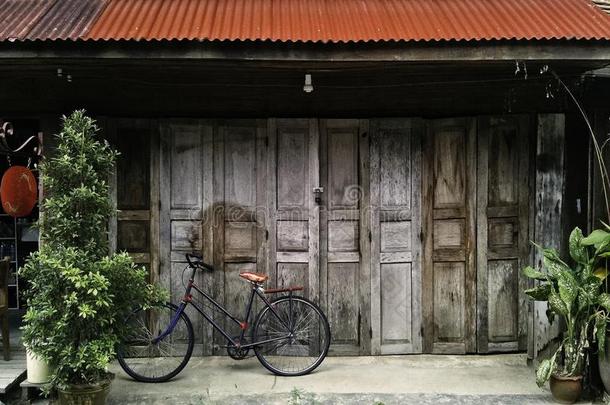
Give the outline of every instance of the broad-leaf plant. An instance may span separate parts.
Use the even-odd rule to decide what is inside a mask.
[[[44,193],[39,224],[41,239],[41,248],[30,256],[19,274],[30,283],[26,292],[27,310],[24,318],[23,335],[24,344],[37,355],[47,360],[54,371],[50,387],[100,383],[108,378],[107,366],[114,356],[117,344],[127,332],[124,320],[136,304],[149,305],[164,298],[164,291],[147,283],[147,270],[136,266],[127,253],[109,255],[107,227],[110,216],[114,214],[109,198],[108,180],[118,155],[106,141],[97,139],[98,128],[93,120],[80,111],[63,118],[63,127],[56,139],[57,145],[51,157],[46,158],[40,168]]]
[[[579,228],[575,228],[569,238],[569,253],[571,259],[569,263],[562,260],[555,249],[536,246],[542,251],[544,272],[527,266],[523,271],[525,276],[538,281],[536,286],[524,292],[536,301],[547,301],[549,305],[548,315],[552,319],[556,316],[564,319],[566,329],[558,348],[550,358],[541,361],[536,372],[537,385],[542,386],[553,374],[565,377],[582,375],[585,364],[586,351],[592,342],[591,338],[597,341],[600,353],[603,356],[605,346],[606,325],[609,319],[610,305],[610,295],[602,288],[608,273],[606,266],[606,258],[610,257],[610,227],[606,230],[595,230],[585,238]]]

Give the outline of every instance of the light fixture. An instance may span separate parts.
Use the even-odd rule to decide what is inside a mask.
[[[305,82],[303,87],[303,91],[307,93],[311,93],[314,89],[312,82],[312,79],[311,74],[305,74]]]
[[[62,68],[57,68],[57,77],[61,78],[63,76],[63,72]]]
[[[68,83],[71,83],[72,81],[72,75],[70,74],[68,74],[66,78]]]

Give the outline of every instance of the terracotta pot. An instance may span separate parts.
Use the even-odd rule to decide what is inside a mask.
[[[573,404],[579,399],[582,391],[582,376],[563,377],[552,375],[550,381],[550,388],[554,399],[558,402],[564,404]]]
[[[82,385],[72,385],[64,389],[58,389],[58,397],[60,405],[105,405],[107,396],[110,390],[111,380],[107,380],[98,384]]]

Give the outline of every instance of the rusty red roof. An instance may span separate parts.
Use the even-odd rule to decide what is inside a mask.
[[[165,40],[313,42],[334,43],[365,41],[414,41],[549,40],[553,39],[610,40],[610,16],[590,0],[0,0],[0,40],[13,39]]]
[[[105,7],[107,0],[0,0],[0,40],[34,40],[39,39],[43,40],[70,39],[75,40],[83,37],[90,29],[93,22],[97,20],[100,13]]]

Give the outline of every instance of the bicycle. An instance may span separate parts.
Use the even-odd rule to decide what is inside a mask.
[[[129,337],[118,347],[117,358],[122,368],[130,376],[139,382],[161,382],[170,380],[182,371],[190,359],[195,344],[193,326],[184,309],[191,304],[227,341],[226,349],[230,357],[239,360],[247,357],[251,348],[263,366],[278,376],[298,376],[308,374],[320,365],[328,353],[330,342],[330,328],[326,317],[318,306],[304,297],[293,295],[298,291],[302,291],[303,287],[264,289],[263,285],[269,276],[259,273],[243,272],[238,275],[251,284],[251,291],[243,322],[238,319],[197,285],[194,280],[197,270],[214,272],[213,267],[203,262],[202,255],[186,253],[186,257],[191,273],[184,296],[179,305],[168,303],[134,311],[126,321],[131,324]],[[193,289],[231,321],[240,328],[239,337],[233,337],[194,301],[192,294]],[[258,314],[250,330],[250,342],[246,336],[255,295],[265,304]],[[266,298],[266,294],[289,293],[271,301]]]

